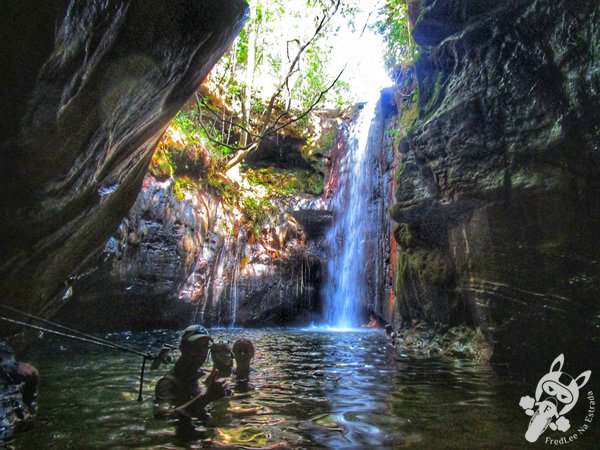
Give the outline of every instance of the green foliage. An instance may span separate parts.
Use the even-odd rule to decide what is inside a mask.
[[[407,272],[409,264],[409,251],[404,249],[400,249],[396,259],[396,263],[394,279],[394,291],[400,302],[404,297],[404,288],[406,280]]]
[[[338,130],[337,127],[332,126],[321,130],[320,134],[315,137],[317,138],[309,142],[301,148],[301,154],[305,159],[309,159],[311,155],[318,154],[326,154],[333,149]]]
[[[313,105],[338,74],[333,68],[331,39],[327,38],[338,31],[332,23],[328,23],[311,42],[317,24],[324,16],[334,13],[333,3],[328,0],[307,0],[303,2],[285,2],[281,0],[249,0],[251,14],[238,38],[224,57],[217,63],[211,75],[212,80],[217,82],[222,95],[223,102],[236,111],[242,118],[242,105],[250,105],[249,122],[242,125],[255,129],[263,124],[266,105],[279,86],[283,86],[275,100],[276,110],[286,110],[290,107],[293,116]],[[334,87],[320,99],[319,104],[326,107],[337,107],[347,105],[351,97],[348,83],[338,80]],[[343,4],[335,13],[351,20],[357,10],[352,1]],[[310,41],[293,68],[292,64],[298,51]],[[286,79],[291,68],[291,77]]]
[[[260,114],[259,115],[264,113],[266,109],[266,105],[259,99],[254,97],[251,101],[251,107],[252,113],[256,114]]]
[[[328,73],[330,62],[332,58],[333,49],[325,45],[323,46],[314,46],[307,49],[303,58],[303,72],[302,76],[298,78],[290,94],[297,100],[298,106],[303,109],[307,109],[312,106],[315,101],[332,81],[332,74]],[[353,103],[352,93],[350,91],[350,86],[348,82],[343,80],[338,80],[333,88],[325,94],[321,102],[327,106],[333,108],[341,108],[349,106]]]
[[[152,175],[160,178],[165,177],[172,177],[176,169],[176,166],[171,157],[172,153],[162,146],[158,146],[154,154],[150,165],[149,170]]]
[[[423,101],[424,105],[422,105],[423,110],[428,112],[426,118],[430,116],[434,111],[437,104],[440,98],[440,95],[442,91],[442,76],[440,72],[435,78],[428,77],[423,81],[424,85],[424,92],[429,94],[428,98],[424,98]]]
[[[400,160],[396,169],[395,178],[396,176],[396,181],[399,182],[401,181],[403,172],[406,168],[406,162],[402,160]]]
[[[183,176],[185,177],[174,177],[174,193],[175,197],[182,201],[185,197],[185,191],[197,191],[197,186],[189,177]]]
[[[323,187],[323,179],[319,174],[304,170],[277,170],[273,168],[253,169],[247,168],[242,172],[244,180],[249,185],[242,189],[238,185],[213,168],[204,177],[205,188],[221,199],[225,205],[238,208],[243,211],[248,233],[258,236],[261,234],[263,225],[274,215],[278,213],[278,199],[284,200],[302,193],[321,194]],[[180,199],[184,198],[185,190],[193,189],[186,178],[176,179],[176,194]]]
[[[393,127],[389,128],[386,132],[391,139],[397,144],[400,139],[405,135],[403,131],[397,128]]]
[[[412,37],[410,30],[408,14],[408,4],[409,0],[387,0],[383,6],[379,11],[379,18],[375,25],[377,30],[382,34],[386,46],[384,54],[385,63],[388,70],[392,73],[395,66],[400,65],[407,65],[414,64],[419,56],[418,49]]]
[[[319,174],[305,170],[277,170],[273,168],[254,169],[246,168],[244,172],[244,177],[249,184],[251,188],[264,193],[264,195],[254,195],[246,193],[239,196],[237,200],[246,217],[247,228],[249,232],[259,236],[265,223],[269,218],[278,213],[278,203],[273,200],[290,198],[301,193],[309,193],[315,195],[321,194],[323,189],[323,178]]]
[[[305,176],[301,178],[301,184],[303,192],[315,195],[319,195],[323,193],[323,185],[324,179],[320,174],[316,173],[309,174],[305,171],[303,172]]]
[[[402,246],[404,248],[410,247],[412,240],[412,234],[410,231],[409,225],[405,223],[400,223],[395,227],[394,233],[398,241]]]
[[[304,60],[305,68],[305,73],[303,77],[299,78],[293,91],[299,97],[302,108],[309,108],[314,101],[318,96],[320,92],[324,90],[327,83],[324,60],[325,57],[330,58],[331,49],[319,49],[314,47],[307,49]]]
[[[265,189],[269,198],[282,198],[291,197],[300,193],[306,193],[316,195],[320,195],[323,190],[323,177],[317,173],[306,170],[280,170],[278,171],[273,168],[253,169],[247,168],[244,174],[249,183],[253,186],[259,186]]]
[[[240,193],[231,182],[231,181],[222,176],[218,171],[210,170],[205,179],[207,189],[222,200],[225,204],[233,206],[239,204]]]
[[[355,102],[353,95],[350,89],[350,84],[346,81],[339,79],[334,88],[330,92],[329,101],[333,104],[334,108],[341,109],[345,108],[354,104]]]
[[[400,117],[398,118],[397,127],[392,127],[386,130],[388,135],[393,141],[395,145],[399,144],[402,138],[408,135],[410,130],[419,116],[419,99],[418,88],[415,88],[411,93],[411,94],[403,99],[400,112]]]
[[[214,129],[210,131],[212,141],[209,137],[207,131],[200,124],[200,118],[196,109],[179,111],[173,120],[172,123],[181,134],[184,141],[187,146],[200,145],[208,150],[214,156],[218,159],[228,158],[231,154],[233,149],[218,143],[223,138],[219,131]],[[168,152],[177,150],[171,148],[164,151]]]
[[[403,136],[407,135],[412,127],[419,116],[419,100],[418,89],[416,89],[412,92],[410,97],[404,100],[403,104],[403,108],[399,119],[400,123],[400,130]]]
[[[173,123],[177,128],[183,135],[185,139],[188,144],[192,145],[200,143],[201,137],[201,133],[198,126],[193,119],[192,113],[183,111],[179,111],[173,119]]]
[[[268,212],[271,212],[273,208],[268,202],[263,199],[256,198],[251,196],[242,197],[241,205],[243,209],[246,219],[247,230],[251,233],[258,237],[261,234],[263,225],[267,220],[269,216]]]

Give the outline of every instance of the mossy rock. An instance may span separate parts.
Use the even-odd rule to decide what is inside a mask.
[[[404,223],[394,225],[393,235],[397,243],[401,245],[404,248],[410,248],[413,241],[412,234],[409,225]]]
[[[420,322],[410,329],[404,330],[401,333],[400,347],[405,351],[414,351],[418,353],[423,353],[429,356],[445,356],[460,359],[465,359],[485,363],[490,361],[492,354],[492,350],[490,345],[479,328],[472,328],[465,326],[453,327],[444,332],[435,331],[434,328],[424,322]]]

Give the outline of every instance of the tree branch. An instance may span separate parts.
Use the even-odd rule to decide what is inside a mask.
[[[345,69],[344,67],[330,85],[320,92],[315,101],[305,110],[300,114],[288,120],[282,121],[290,115],[291,103],[291,98],[289,98],[284,110],[273,120],[275,106],[284,89],[291,92],[289,84],[291,77],[300,70],[300,61],[303,54],[318,38],[337,12],[341,4],[341,0],[332,0],[330,9],[324,9],[322,18],[317,17],[317,22],[313,33],[302,45],[299,40],[295,40],[298,45],[298,49],[290,63],[286,74],[269,99],[267,105],[261,118],[257,133],[253,133],[250,129],[249,123],[240,124],[221,116],[218,112],[213,110],[203,99],[198,101],[218,120],[235,127],[248,137],[251,142],[244,141],[244,146],[234,146],[213,137],[208,132],[201,119],[199,119],[200,125],[206,134],[209,141],[233,150],[237,150],[237,154],[226,164],[227,170],[238,164],[251,154],[258,149],[260,143],[264,138],[277,132],[295,122],[299,121],[307,115],[320,103],[323,98],[333,87],[337,83]],[[288,41],[287,50],[289,59],[290,55],[290,46]]]
[[[339,80],[345,69],[345,66],[339,73],[332,83],[324,90],[320,92],[320,93],[316,100],[302,113],[290,121],[286,122],[279,126],[272,127],[268,132],[262,135],[263,137],[266,135],[275,133],[280,130],[297,121],[300,120],[313,110],[321,100],[325,94],[330,91]],[[275,125],[281,117],[286,114],[281,114],[275,122]]]
[[[316,100],[304,111],[299,115],[290,120],[287,121],[278,126],[275,125],[281,118],[285,116],[288,112],[281,113],[276,120],[274,126],[269,127],[254,141],[245,148],[238,152],[235,157],[230,160],[226,165],[226,169],[228,170],[241,162],[256,150],[257,150],[260,143],[264,138],[275,133],[291,124],[300,120],[312,111],[321,100],[326,93],[329,92],[338,81],[345,70],[345,66],[339,73],[332,83],[324,90],[320,92],[320,93]]]

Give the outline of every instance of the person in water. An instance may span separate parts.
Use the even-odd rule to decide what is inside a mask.
[[[255,352],[253,344],[251,340],[247,338],[241,338],[236,340],[233,346],[233,354],[236,362],[235,377],[238,382],[248,381],[250,373],[250,364],[254,356]]]
[[[227,343],[214,343],[211,348],[211,358],[213,362],[213,366],[218,372],[218,378],[231,376],[233,365],[233,354],[230,347]]]
[[[225,396],[227,392],[224,380],[219,380],[219,371],[215,367],[204,382],[206,389],[201,388],[200,379],[205,373],[200,368],[206,360],[212,340],[203,326],[193,325],[184,330],[180,342],[181,355],[170,372],[158,381],[155,390],[154,413],[155,417],[168,417],[183,413],[197,415],[204,415],[206,406],[211,402]]]
[[[394,330],[391,324],[387,324],[384,328],[386,333],[386,337],[387,337],[391,344],[391,345],[395,347],[397,342],[397,334]]]
[[[384,328],[387,324],[387,323],[384,319],[373,312],[369,312],[369,322],[366,324],[362,325],[362,327],[375,328]]]
[[[36,368],[27,362],[16,361],[13,349],[4,341],[0,341],[0,381],[4,386],[13,385],[19,386],[16,391],[21,395],[22,406],[18,405],[14,411],[18,420],[31,418],[35,414],[37,407],[37,395],[39,380],[39,374]]]

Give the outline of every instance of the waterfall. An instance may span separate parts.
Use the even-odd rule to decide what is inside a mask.
[[[347,130],[343,154],[337,163],[337,178],[333,196],[330,200],[330,207],[333,213],[333,224],[326,237],[328,246],[327,270],[323,292],[324,313],[325,325],[335,328],[352,328],[358,326],[361,319],[361,314],[368,303],[367,272],[370,265],[367,260],[374,254],[368,248],[373,236],[378,234],[376,228],[380,221],[372,200],[377,197],[376,191],[378,184],[374,167],[378,151],[378,147],[370,137],[370,131],[376,111],[377,102],[373,101],[365,104]]]

